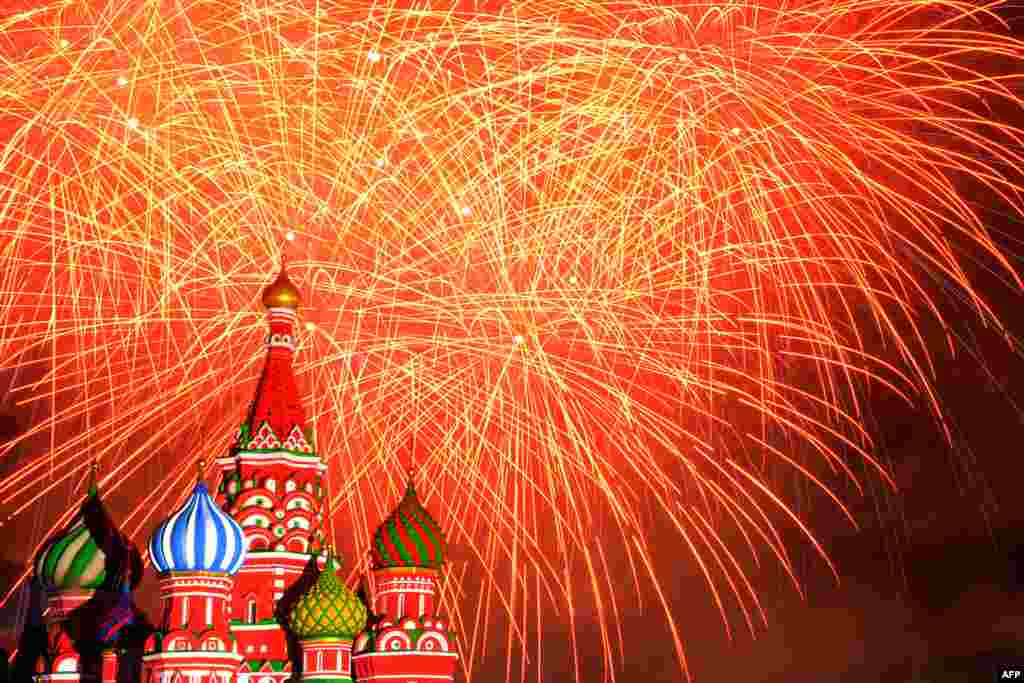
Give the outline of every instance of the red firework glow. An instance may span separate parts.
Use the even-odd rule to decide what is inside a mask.
[[[358,4],[339,1],[13,0],[0,15],[0,368],[30,426],[0,446],[7,465],[0,487],[3,522],[20,530],[10,553],[24,561],[75,511],[89,463],[98,457],[121,528],[141,545],[165,511],[183,498],[197,459],[223,455],[243,418],[262,364],[265,324],[257,296],[284,256],[305,300],[295,367],[303,401],[331,475],[333,522],[353,576],[364,571],[372,531],[399,497],[409,460],[423,471],[421,492],[454,543],[443,604],[461,635],[467,681],[494,647],[507,653],[506,679],[544,674],[547,621],[562,623],[571,639],[572,675],[581,680],[581,657],[599,649],[604,673],[613,679],[629,646],[618,587],[653,598],[644,609],[664,616],[681,672],[688,672],[668,561],[681,556],[696,569],[730,633],[737,613],[752,634],[765,619],[756,578],[762,558],[777,563],[801,592],[790,527],[837,573],[798,503],[805,488],[855,521],[844,497],[871,480],[896,487],[864,424],[868,389],[881,388],[929,408],[948,435],[922,325],[938,323],[953,335],[928,281],[935,280],[987,324],[1001,324],[965,272],[966,261],[983,255],[1019,286],[967,193],[984,191],[1020,214],[1020,132],[991,111],[1021,108],[1009,86],[1024,46],[1006,35],[989,6],[904,0],[786,3],[527,2]],[[650,529],[671,526],[671,543],[654,548]]]

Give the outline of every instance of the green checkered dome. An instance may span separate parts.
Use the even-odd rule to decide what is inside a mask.
[[[334,638],[351,639],[365,627],[367,620],[367,609],[360,599],[340,581],[336,573],[340,563],[336,562],[333,552],[329,547],[326,563],[317,580],[298,600],[291,611],[290,626],[293,633],[301,640],[320,638]]]

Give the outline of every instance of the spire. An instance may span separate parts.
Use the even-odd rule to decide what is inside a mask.
[[[266,338],[267,355],[264,367],[249,414],[239,439],[239,447],[248,450],[282,450],[311,455],[313,449],[307,438],[305,414],[300,401],[292,366],[295,344],[294,328],[297,317],[296,312],[301,302],[299,291],[288,277],[285,261],[282,257],[281,269],[275,281],[263,290],[262,301],[267,310],[269,332]]]
[[[325,571],[334,571],[340,567],[340,562],[337,555],[336,555],[333,542],[328,542],[326,546],[326,554]]]
[[[196,470],[197,468],[197,478],[196,483],[200,484],[204,483],[205,465],[205,460],[201,458],[197,460]]]
[[[88,497],[93,498],[98,497],[98,475],[99,465],[98,460],[94,460],[91,464],[88,482]]]
[[[407,480],[406,493],[415,493],[414,480],[416,472],[415,466],[412,462],[412,456],[410,456],[411,464],[407,468]]]
[[[331,492],[329,484],[329,470],[327,470],[323,479],[324,499],[324,521],[327,526],[324,536],[328,539],[328,561],[330,558],[331,549],[336,541],[334,534],[334,529],[331,496]]]

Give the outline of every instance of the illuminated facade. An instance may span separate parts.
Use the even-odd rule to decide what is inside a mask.
[[[189,498],[158,526],[149,541],[149,558],[160,580],[161,618],[140,637],[145,620],[131,602],[131,593],[142,574],[139,552],[115,527],[102,507],[94,475],[87,499],[69,527],[48,542],[35,560],[36,581],[47,593],[47,650],[38,658],[35,680],[158,683],[282,683],[286,681],[421,683],[451,681],[458,661],[446,619],[435,614],[438,581],[446,550],[444,533],[417,499],[411,476],[405,496],[375,533],[372,546],[371,609],[336,576],[337,559],[325,544],[323,501],[325,464],[318,457],[299,397],[292,368],[300,294],[283,270],[262,295],[268,314],[267,357],[254,399],[230,455],[214,461],[217,488],[211,495],[202,468]],[[138,658],[128,657],[134,644],[138,644]]]

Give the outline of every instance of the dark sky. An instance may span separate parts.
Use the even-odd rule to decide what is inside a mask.
[[[729,645],[706,613],[701,628],[694,622],[692,630],[707,633],[688,649],[695,679],[799,683],[877,681],[881,683],[987,681],[999,662],[1024,663],[1024,486],[1020,444],[1024,441],[1024,420],[1015,404],[1024,405],[1024,361],[997,333],[966,323],[965,344],[984,364],[962,349],[955,358],[943,351],[937,334],[931,341],[938,365],[936,387],[945,410],[953,422],[956,442],[951,450],[929,415],[881,394],[872,403],[878,457],[893,464],[899,493],[845,498],[856,509],[861,531],[821,514],[813,516],[814,528],[840,569],[841,582],[837,587],[825,565],[808,557],[807,601],[780,581],[762,585],[770,628],[755,639],[743,632]],[[979,268],[972,274],[1013,334],[1024,337],[1024,298],[996,282]],[[988,220],[1008,254],[1022,255],[1022,222],[993,215]],[[668,672],[644,680],[676,680]],[[1023,272],[1020,257],[1013,260],[1018,273]]]

